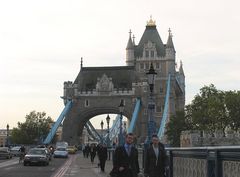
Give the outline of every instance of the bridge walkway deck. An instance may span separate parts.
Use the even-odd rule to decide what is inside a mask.
[[[101,172],[100,168],[98,168],[98,157],[96,156],[94,160],[94,161],[93,165],[90,160],[90,155],[88,158],[84,158],[82,153],[79,153],[77,154],[75,159],[69,167],[63,177],[70,177],[68,176],[75,177],[80,177],[78,176],[87,177],[109,177],[109,172],[111,171],[112,167],[112,160],[107,160],[106,163],[105,168],[105,172]]]

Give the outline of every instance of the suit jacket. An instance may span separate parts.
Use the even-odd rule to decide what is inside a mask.
[[[149,177],[164,177],[166,162],[167,162],[167,158],[164,146],[162,145],[164,144],[159,143],[158,150],[158,159],[156,156],[153,148],[151,144],[151,147],[150,145],[146,152],[145,157],[144,173],[149,175]]]
[[[113,171],[118,174],[119,177],[137,177],[137,175],[139,172],[138,154],[138,150],[134,147],[131,147],[131,152],[129,156],[126,151],[124,146],[120,146],[116,148],[114,155],[113,167]],[[120,172],[119,169],[120,167],[124,167],[124,170]]]
[[[108,155],[107,152],[107,147],[98,147],[97,149],[97,153],[100,161],[105,160],[107,160]]]

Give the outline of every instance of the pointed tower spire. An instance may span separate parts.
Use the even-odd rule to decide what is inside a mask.
[[[168,40],[167,41],[166,48],[173,48],[174,50],[175,51],[172,39],[173,36],[172,35],[170,27],[168,31],[169,33]]]
[[[134,47],[132,39],[131,34],[132,33],[130,29],[129,34],[129,38],[126,49],[133,49]]]
[[[134,44],[132,40],[131,33],[132,35],[131,29],[129,32],[129,38],[128,43],[126,49],[126,62],[128,66],[133,66],[134,64]]]
[[[81,64],[80,65],[82,69],[83,63],[83,58],[81,56]]]
[[[184,75],[183,66],[183,64],[181,60],[180,61],[179,74],[180,74]]]
[[[134,34],[132,38],[133,42],[134,47],[135,45],[135,38]]]

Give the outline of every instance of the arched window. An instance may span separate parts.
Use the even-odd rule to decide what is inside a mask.
[[[88,107],[89,105],[89,100],[85,100],[85,107]]]

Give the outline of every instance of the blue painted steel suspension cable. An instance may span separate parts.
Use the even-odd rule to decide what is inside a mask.
[[[138,118],[138,114],[140,109],[141,103],[140,105],[141,102],[139,98],[137,98],[134,111],[132,117],[129,127],[127,132],[130,133],[132,133],[134,129]]]
[[[68,100],[67,103],[64,108],[57,120],[52,127],[46,138],[43,143],[45,144],[49,144],[52,140],[54,136],[55,135],[57,130],[64,118],[67,113],[68,113],[72,106],[72,100]]]
[[[163,137],[165,129],[166,123],[168,112],[169,103],[170,91],[170,86],[171,76],[170,73],[168,77],[167,90],[165,99],[164,110],[160,126],[158,133],[158,137],[161,139]]]

